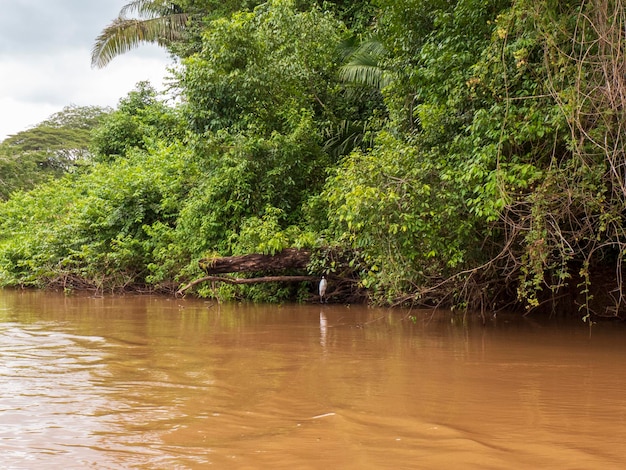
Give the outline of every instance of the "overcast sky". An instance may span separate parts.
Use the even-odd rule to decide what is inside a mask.
[[[117,16],[122,7],[131,0],[0,0],[1,11],[0,16],[0,141],[10,135],[37,124],[56,112],[71,104],[82,106],[94,105],[115,107],[118,101],[134,88],[136,83],[148,79],[156,89],[162,89],[163,79],[167,74],[167,67],[173,64],[167,53],[156,46],[146,45],[114,59],[104,69],[92,69],[90,65],[92,47],[98,34]]]

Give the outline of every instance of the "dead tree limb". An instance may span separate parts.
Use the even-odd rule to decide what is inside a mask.
[[[199,284],[210,281],[217,282],[222,282],[232,284],[250,284],[276,282],[296,282],[317,281],[319,278],[312,276],[300,276],[294,275],[292,276],[287,275],[283,276],[267,276],[252,278],[237,278],[218,276],[207,276],[193,281],[184,286],[177,291],[175,295],[183,295],[185,291]]]
[[[235,256],[204,258],[198,262],[199,266],[208,276],[190,282],[177,290],[176,295],[184,295],[185,292],[201,283],[210,282],[220,282],[232,284],[249,284],[279,282],[283,283],[292,282],[310,282],[316,285],[324,271],[328,279],[330,288],[329,295],[337,302],[353,303],[365,301],[366,297],[364,290],[358,284],[358,278],[352,267],[348,267],[350,260],[348,256],[334,258],[333,250],[329,248],[324,250],[325,265],[333,265],[344,266],[337,272],[329,273],[327,269],[320,268],[320,273],[316,276],[311,276],[308,268],[312,255],[311,250],[288,248],[272,255],[255,253]],[[247,277],[219,276],[230,273],[247,273]],[[311,294],[312,298],[317,298],[317,288],[315,294]]]
[[[209,258],[199,260],[199,267],[209,275],[216,274],[239,272],[266,272],[290,270],[306,270],[311,254],[309,250],[301,250],[293,248],[289,248],[273,255],[257,254],[256,253],[236,256]]]

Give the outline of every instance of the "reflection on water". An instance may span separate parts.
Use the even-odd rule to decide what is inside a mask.
[[[0,467],[11,469],[54,468],[169,468],[301,469],[460,468],[618,468],[626,464],[621,445],[626,437],[626,399],[621,364],[626,348],[623,325],[595,325],[590,337],[586,324],[546,322],[502,316],[484,326],[441,313],[411,312],[418,321],[409,321],[405,312],[338,306],[246,306],[148,297],[66,297],[48,293],[0,291]]]
[[[326,348],[326,340],[328,332],[327,319],[325,314],[322,310],[320,313],[320,346],[321,344],[323,350],[327,349]]]

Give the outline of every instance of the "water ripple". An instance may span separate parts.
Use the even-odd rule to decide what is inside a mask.
[[[0,436],[0,448],[3,458],[3,468],[31,468],[36,461],[57,462],[68,468],[76,468],[76,460],[69,458],[66,466],[63,456],[69,455],[68,447],[82,442],[91,443],[90,432],[93,427],[93,421],[99,409],[106,406],[106,401],[93,386],[91,379],[93,373],[104,367],[102,351],[92,347],[101,345],[104,341],[101,337],[80,336],[54,331],[45,331],[51,326],[45,323],[25,326],[6,323],[0,326],[0,409],[1,413]]]

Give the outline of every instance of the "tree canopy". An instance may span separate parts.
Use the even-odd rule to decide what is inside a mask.
[[[10,136],[0,143],[0,199],[6,199],[13,191],[30,189],[52,177],[58,177],[69,171],[74,170],[91,159],[91,130],[96,127],[110,110],[94,106],[81,107],[70,105],[34,127]]]

